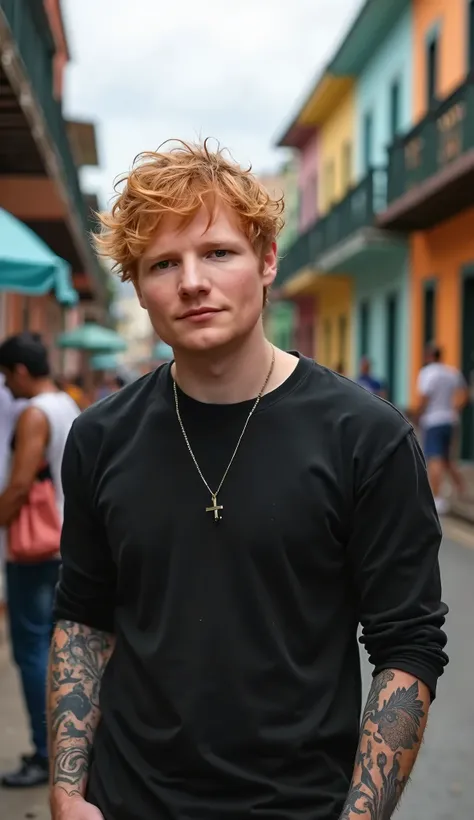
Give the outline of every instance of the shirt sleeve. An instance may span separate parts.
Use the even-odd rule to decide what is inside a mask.
[[[71,429],[65,449],[62,467],[62,480],[64,496],[64,520],[61,539],[61,555],[62,563],[55,604],[55,621],[67,620],[83,624],[102,631],[113,632],[116,588],[116,568],[111,555],[104,528],[92,502],[93,495],[90,476],[85,466],[84,452],[81,456],[76,437],[76,424]]]
[[[424,459],[414,433],[411,429],[394,450],[362,485],[356,494],[352,534],[349,544],[349,557],[359,609],[359,619],[363,629],[361,642],[365,645],[374,668],[374,675],[387,668],[397,669],[413,675],[428,686],[434,699],[438,679],[448,661],[445,651],[446,635],[442,629],[448,609],[441,599],[441,586],[438,556],[441,539],[441,530],[428,481]]]

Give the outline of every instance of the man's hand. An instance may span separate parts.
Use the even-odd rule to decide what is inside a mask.
[[[65,795],[63,800],[57,802],[53,801],[51,808],[51,812],[52,820],[105,820],[99,809],[89,803],[83,798],[79,796],[66,797]]]

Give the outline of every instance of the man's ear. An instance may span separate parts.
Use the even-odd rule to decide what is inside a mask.
[[[29,372],[27,368],[24,364],[19,363],[13,366],[13,375],[17,375],[21,377],[28,376]]]
[[[273,241],[270,247],[265,254],[263,258],[263,283],[266,288],[272,285],[277,274],[277,243]]]

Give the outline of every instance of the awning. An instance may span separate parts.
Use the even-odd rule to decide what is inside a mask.
[[[70,267],[68,263],[54,254],[48,246],[31,229],[8,212],[0,208],[0,290],[35,296],[40,296],[54,290],[57,301],[66,306],[72,306],[77,303],[79,297],[72,284]]]
[[[111,353],[123,351],[127,349],[127,344],[123,338],[114,330],[104,327],[94,322],[86,322],[72,330],[61,333],[57,339],[57,344],[60,348],[64,348],[82,350],[92,353]]]

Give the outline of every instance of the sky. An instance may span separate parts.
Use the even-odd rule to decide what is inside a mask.
[[[62,5],[71,54],[65,80],[65,114],[68,118],[92,121],[96,124],[100,169],[83,169],[82,180],[85,190],[98,192],[102,207],[111,199],[115,177],[128,171],[136,155],[145,150],[155,150],[164,141],[171,138],[197,140],[213,136],[242,164],[251,163],[257,173],[272,173],[287,156],[284,150],[274,148],[274,144],[292,118],[362,4],[362,0],[232,0],[127,0],[63,0]]]

